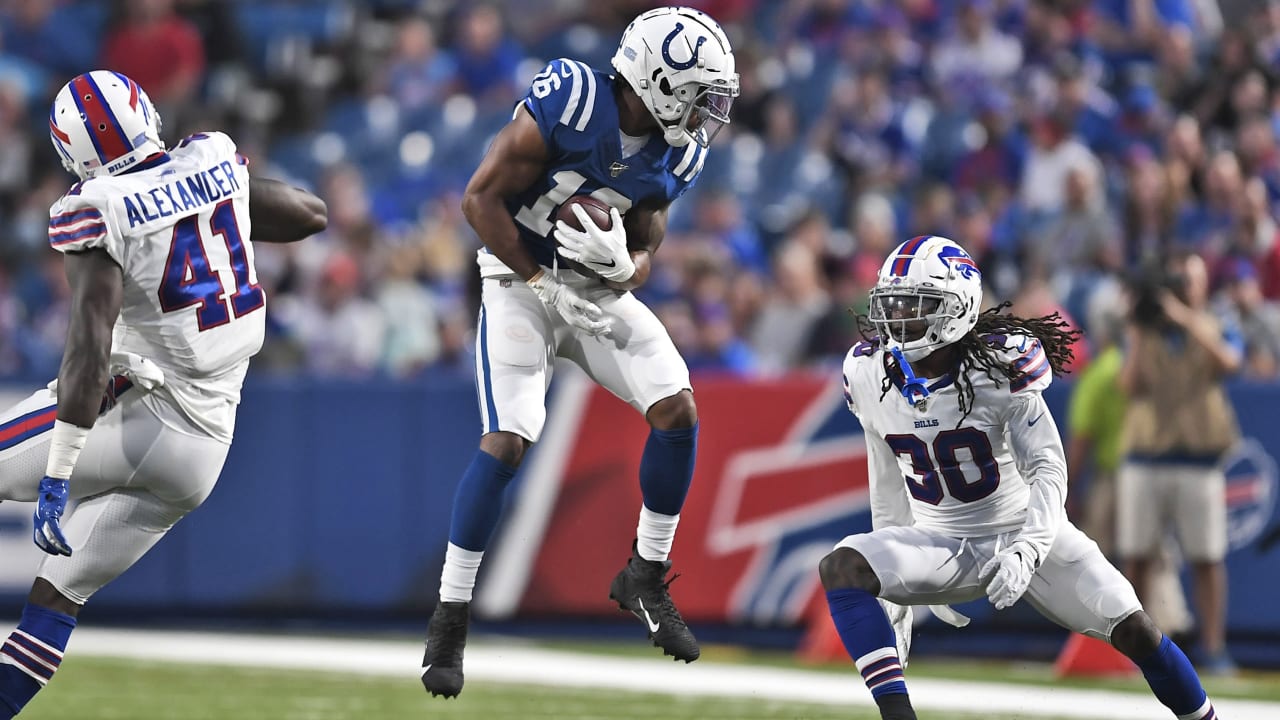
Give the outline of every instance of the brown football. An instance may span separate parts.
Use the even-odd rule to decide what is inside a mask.
[[[556,211],[556,220],[562,220],[571,227],[580,231],[584,229],[572,209],[573,204],[580,205],[596,225],[603,230],[607,230],[611,228],[610,206],[597,198],[587,195],[577,195],[567,199]]]

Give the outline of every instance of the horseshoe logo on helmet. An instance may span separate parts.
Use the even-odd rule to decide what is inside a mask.
[[[670,45],[684,29],[684,23],[677,22],[673,30],[664,39],[661,51],[664,61],[675,70],[687,70],[698,64],[700,48],[708,39],[704,36],[699,36],[694,46],[691,56],[687,61],[679,62],[674,59],[670,52]]]

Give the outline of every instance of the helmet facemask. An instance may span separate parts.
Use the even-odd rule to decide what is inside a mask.
[[[875,287],[870,294],[869,318],[886,346],[900,349],[905,359],[915,362],[927,356],[937,349],[958,339],[963,332],[960,322],[964,315],[964,309],[959,297],[940,288],[924,286],[910,288],[899,286]]]
[[[699,83],[688,83],[675,89],[672,93],[679,102],[677,108],[680,112],[678,119],[672,122],[655,116],[663,125],[667,142],[674,146],[682,146],[693,140],[703,147],[708,147],[722,128],[730,123],[729,113],[737,92],[737,87],[703,85]]]

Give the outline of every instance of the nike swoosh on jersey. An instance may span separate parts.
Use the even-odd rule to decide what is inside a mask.
[[[652,632],[657,632],[660,627],[660,623],[654,622],[645,608],[644,608],[642,599],[637,598],[637,602],[644,619],[651,633]]]
[[[611,268],[616,267],[616,260],[611,260],[607,263],[595,261],[591,263],[603,267]]]
[[[1033,426],[1044,416],[1043,412],[1034,419],[1028,421],[1028,427]]]

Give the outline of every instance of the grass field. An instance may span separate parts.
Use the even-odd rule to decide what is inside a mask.
[[[708,646],[693,667],[663,661],[642,643],[535,643],[515,638],[481,637],[468,648],[468,678],[465,693],[454,701],[427,697],[413,671],[421,652],[417,638],[279,635],[83,629],[54,681],[30,706],[21,719],[90,720],[124,718],[135,720],[324,720],[414,718],[485,720],[523,719],[591,720],[767,720],[874,720],[878,718],[856,672],[848,664],[801,665],[785,653],[751,653],[732,647]],[[932,660],[913,662],[908,672],[921,718],[932,720],[1154,720],[1170,717],[1150,696],[1140,678],[1109,681],[1055,680],[1047,666],[1027,663],[951,662]],[[1272,720],[1280,716],[1280,685],[1271,674],[1248,674],[1231,680],[1212,679],[1206,684],[1231,720]],[[984,707],[1001,711],[975,714]]]
[[[996,681],[1003,683],[1114,690],[1145,694],[1150,690],[1140,675],[1124,678],[1057,678],[1048,663],[972,660],[961,661],[931,658],[911,660],[907,672],[907,678],[936,678],[985,682]],[[702,658],[707,661],[736,663],[745,665],[793,668],[847,675],[853,672],[852,663],[799,664],[791,652],[748,651],[728,646],[704,647]],[[1203,677],[1202,681],[1211,696],[1280,701],[1280,675],[1274,672],[1242,671],[1234,677]],[[552,642],[539,643],[544,647],[571,650],[611,656],[644,658],[652,655],[651,649],[642,643],[602,642]]]
[[[22,720],[384,720],[408,718],[495,720],[518,718],[533,720],[877,720],[878,714],[863,709],[786,703],[755,699],[683,698],[599,690],[552,689],[469,682],[463,695],[450,701],[428,697],[417,682],[371,677],[351,677],[325,673],[149,663],[101,658],[68,658],[51,684],[21,716]],[[986,716],[947,713],[948,720],[1014,720],[1014,715]]]

